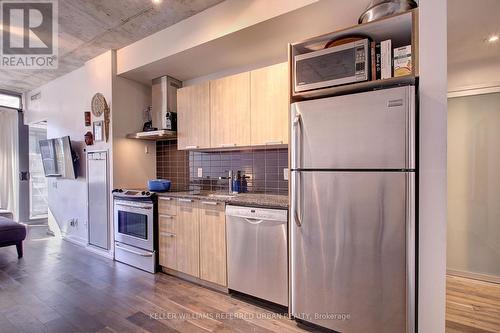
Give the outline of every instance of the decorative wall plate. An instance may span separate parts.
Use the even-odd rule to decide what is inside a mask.
[[[93,96],[91,106],[93,115],[96,117],[100,117],[104,112],[107,107],[107,104],[104,96],[100,93],[97,93]]]

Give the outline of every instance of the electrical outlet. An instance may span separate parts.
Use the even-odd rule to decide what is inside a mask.
[[[203,170],[202,168],[198,168],[197,170],[197,174],[198,178],[202,178],[203,176]]]
[[[52,186],[55,190],[56,189],[58,188],[57,184],[57,180],[53,180],[52,182]]]
[[[284,168],[283,171],[284,180],[289,180],[289,170],[288,168]]]
[[[78,223],[78,220],[75,218],[74,218],[70,220],[70,226],[73,227],[77,227]]]

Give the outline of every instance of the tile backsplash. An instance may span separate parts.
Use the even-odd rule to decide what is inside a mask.
[[[288,195],[288,181],[284,179],[284,169],[288,169],[288,149],[284,148],[261,149],[257,150],[251,149],[232,151],[190,151],[177,151],[177,141],[157,142],[157,177],[172,180],[172,191],[193,190],[228,191],[228,181],[218,177],[227,177],[229,169],[235,172],[240,170],[247,178],[249,192]],[[202,176],[198,177],[200,171]]]

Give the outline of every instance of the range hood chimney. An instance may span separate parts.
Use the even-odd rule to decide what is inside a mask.
[[[165,129],[172,130],[167,124],[167,116],[168,112],[177,113],[177,90],[182,87],[182,82],[171,77],[167,76],[162,76],[152,81],[152,126],[161,130]]]
[[[177,90],[182,87],[182,82],[169,76],[162,76],[152,81],[152,111],[151,113],[152,127],[157,129],[157,130],[135,133],[127,135],[127,138],[133,139],[150,140],[158,141],[163,140],[173,140],[177,139],[177,134],[175,126],[172,126],[173,119],[176,119],[177,105]]]

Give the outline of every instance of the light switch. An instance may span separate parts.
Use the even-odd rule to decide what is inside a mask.
[[[284,180],[289,180],[289,170],[288,168],[284,168],[283,171]]]
[[[203,172],[202,168],[198,168],[197,171],[197,176],[198,178],[202,178],[203,176]]]

